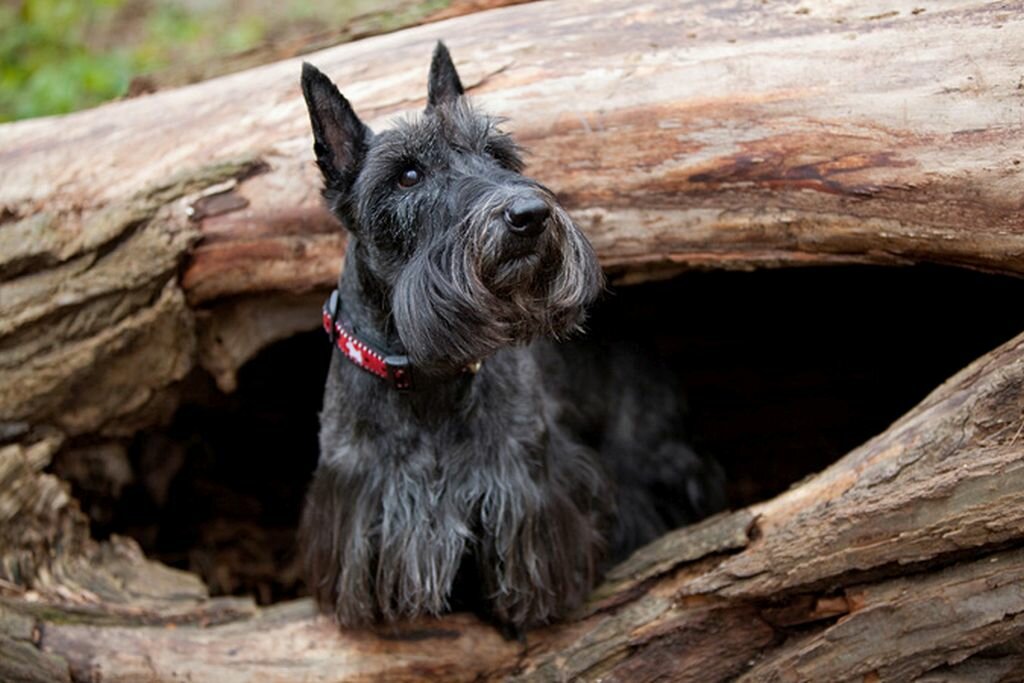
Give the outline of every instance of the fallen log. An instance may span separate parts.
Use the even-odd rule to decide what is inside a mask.
[[[64,117],[0,126],[0,444],[0,596],[0,680],[322,680],[502,678],[640,680],[1023,680],[1022,532],[1024,340],[1019,336],[958,374],[880,436],[781,497],[666,536],[614,571],[578,620],[530,634],[522,647],[463,614],[373,634],[336,632],[303,602],[261,610],[242,599],[210,598],[196,577],[151,563],[128,538],[97,543],[63,482],[44,469],[67,443],[121,441],[173,413],[181,380],[201,365],[230,391],[238,368],[270,342],[316,326],[320,297],[337,275],[344,246],[340,229],[320,206],[305,115],[297,86],[298,60],[289,61]],[[423,104],[426,61],[435,40],[447,40],[471,96],[488,111],[509,116],[509,126],[531,151],[530,172],[555,189],[593,241],[608,272],[623,283],[662,276],[684,268],[754,268],[797,265],[942,263],[1013,275],[1024,275],[1024,234],[1020,57],[1024,12],[1015,4],[974,2],[930,8],[896,0],[875,11],[846,2],[688,5],[603,0],[587,5],[551,1],[491,11],[342,46],[308,57],[335,79],[372,126]]]
[[[262,610],[217,607],[221,600],[205,601],[171,614],[149,603],[129,612],[61,608],[5,598],[4,603],[17,619],[35,618],[37,657],[65,661],[74,680],[333,680],[542,680],[809,681],[1020,680],[1024,658],[1024,497],[1021,428],[1024,411],[1024,338],[1022,334],[957,374],[894,425],[817,476],[773,500],[673,532],[645,548],[611,572],[577,620],[529,633],[524,644],[503,640],[494,629],[462,614],[375,632],[340,632],[305,600]]]
[[[743,268],[807,264],[939,262],[1014,274],[1024,273],[1024,229],[1019,75],[1005,56],[1018,53],[1024,22],[1015,8],[980,2],[922,11],[912,2],[892,3],[879,15],[839,2],[805,10],[793,2],[743,8],[717,4],[644,6],[605,1],[585,8],[562,2],[509,7],[345,45],[309,57],[341,84],[363,118],[378,128],[394,115],[423,106],[426,59],[436,39],[447,38],[471,96],[486,110],[508,116],[510,127],[531,151],[530,172],[553,187],[591,237],[608,271],[632,281],[672,268]],[[297,87],[298,60],[289,60],[180,89],[120,102],[65,117],[23,122],[0,127],[0,335],[4,341],[0,365],[9,379],[0,390],[0,418],[6,422],[56,422],[64,432],[131,431],[132,414],[151,421],[161,408],[150,404],[182,375],[182,364],[137,364],[132,383],[110,387],[116,405],[100,410],[76,404],[77,365],[104,366],[159,320],[176,317],[185,336],[198,307],[214,321],[247,317],[231,310],[246,299],[300,296],[327,287],[337,275],[344,243],[337,226],[320,205],[305,113]],[[259,330],[219,322],[213,335],[200,325],[200,359],[229,389],[236,369],[261,347],[296,330],[290,304],[279,305]],[[161,305],[163,314],[141,319]]]

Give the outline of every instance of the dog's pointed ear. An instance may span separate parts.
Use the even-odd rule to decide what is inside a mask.
[[[304,62],[302,68],[301,86],[309,113],[314,137],[314,150],[318,165],[324,177],[328,189],[345,190],[350,188],[365,157],[371,133],[354,112],[350,104],[329,78],[309,63]]]
[[[428,102],[427,109],[455,100],[465,92],[448,50],[442,41],[438,41],[433,54],[428,79]]]

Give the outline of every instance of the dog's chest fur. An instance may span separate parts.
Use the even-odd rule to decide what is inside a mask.
[[[377,603],[349,600],[341,617],[354,623],[369,618],[391,618],[446,609],[459,568],[470,562],[486,593],[495,599],[496,616],[519,623],[543,621],[581,599],[579,586],[586,586],[603,549],[596,530],[606,500],[605,479],[589,452],[558,422],[558,400],[548,395],[538,356],[550,350],[544,344],[501,350],[485,361],[479,372],[442,383],[426,393],[380,392],[379,381],[335,354],[326,388],[321,435],[321,460],[317,480],[329,480],[331,489],[351,494],[337,501],[332,527],[341,519],[341,567],[337,579],[353,588],[347,595],[378,595]],[[552,585],[563,595],[538,599],[521,588],[535,581]]]

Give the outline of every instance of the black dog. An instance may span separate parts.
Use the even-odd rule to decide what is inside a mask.
[[[305,63],[302,77],[327,204],[350,231],[344,274],[324,311],[325,325],[338,348],[332,359],[321,417],[321,453],[302,522],[302,542],[311,588],[321,608],[347,626],[441,612],[454,606],[472,607],[505,624],[522,628],[566,615],[587,596],[604,565],[668,529],[717,509],[722,499],[719,471],[701,460],[680,440],[677,397],[650,363],[616,345],[555,343],[581,326],[585,311],[602,290],[602,274],[591,247],[548,189],[521,174],[523,163],[516,145],[493,119],[472,110],[446,48],[438,43],[430,69],[425,115],[376,135],[365,126],[327,76]]]

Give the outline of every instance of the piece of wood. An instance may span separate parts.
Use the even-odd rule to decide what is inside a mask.
[[[885,432],[808,481],[770,501],[670,533],[614,569],[576,620],[528,633],[525,644],[504,640],[494,629],[464,614],[368,632],[340,632],[303,600],[265,610],[218,611],[205,602],[182,598],[179,610],[169,609],[170,594],[128,610],[77,609],[4,599],[10,610],[39,619],[41,650],[66,661],[75,680],[266,680],[271,681],[466,680],[745,681],[866,681],[971,680],[1017,681],[1024,638],[1024,535],[1019,475],[1024,459],[1024,333],[959,372]]]
[[[627,282],[682,268],[747,268],[784,265],[935,262],[1024,274],[1024,164],[1020,69],[1024,14],[1018,6],[975,1],[923,7],[909,0],[884,3],[648,3],[606,0],[594,3],[537,3],[484,12],[345,45],[308,56],[338,82],[364,118],[378,128],[397,114],[423,107],[427,61],[435,40],[447,39],[469,92],[483,109],[509,117],[509,126],[532,152],[529,171],[556,190],[592,239],[608,272]],[[0,387],[0,421],[9,424],[57,422],[65,432],[126,432],[167,412],[159,399],[200,355],[228,388],[238,363],[294,326],[291,319],[227,352],[189,349],[193,309],[228,299],[321,291],[334,281],[341,264],[342,233],[320,204],[307,118],[298,89],[299,60],[292,60],[63,117],[0,125],[0,371],[11,379]],[[135,383],[111,386],[111,405],[92,408],[75,404],[83,365],[101,367],[132,365]],[[178,356],[164,364],[135,360],[135,353],[155,345]]]
[[[312,604],[306,600],[268,608],[250,620],[211,628],[163,626],[139,627],[127,625],[106,627],[89,624],[58,625],[44,630],[43,650],[61,653],[68,661],[75,680],[129,680],[143,682],[177,680],[216,681],[230,683],[304,681],[474,681],[487,672],[489,666],[503,667],[514,660],[518,645],[503,639],[496,631],[465,615],[454,615],[441,622],[413,623],[380,635],[341,632],[326,619],[315,617]]]

